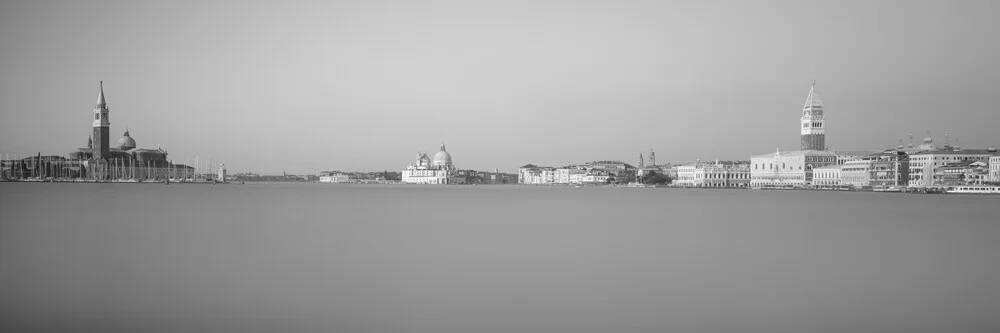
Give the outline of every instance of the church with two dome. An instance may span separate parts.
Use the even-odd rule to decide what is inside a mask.
[[[453,164],[451,155],[447,151],[443,142],[438,152],[431,158],[425,153],[417,153],[416,160],[400,172],[402,175],[401,181],[404,183],[417,184],[458,184],[465,183],[465,177],[458,177],[457,170]]]

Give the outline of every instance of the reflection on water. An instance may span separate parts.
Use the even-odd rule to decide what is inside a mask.
[[[0,313],[0,330],[28,331],[49,329],[117,332],[319,331],[330,332],[885,332],[997,331],[1000,327],[1000,211],[1000,197],[866,193],[468,186],[293,185],[25,184],[0,183]]]

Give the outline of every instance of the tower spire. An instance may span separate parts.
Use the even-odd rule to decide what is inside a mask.
[[[99,107],[105,107],[106,105],[106,101],[103,89],[103,81],[100,81],[100,91],[96,105]]]
[[[815,85],[815,79],[810,88],[801,113],[800,132],[801,136],[800,145],[801,150],[826,150],[825,139],[825,125],[823,105]]]
[[[813,80],[803,108],[805,109],[814,108],[822,108],[823,104],[818,93],[816,89],[816,84],[815,80]]]

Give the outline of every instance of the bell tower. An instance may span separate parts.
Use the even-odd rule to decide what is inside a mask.
[[[815,81],[813,81],[802,111],[801,122],[801,150],[826,150],[825,143],[825,124],[822,101],[815,87]]]
[[[109,143],[110,145],[109,128],[110,124],[108,116],[109,112],[103,90],[103,81],[101,81],[100,91],[97,102],[94,109],[93,132],[93,158],[98,159],[105,159],[109,157]]]

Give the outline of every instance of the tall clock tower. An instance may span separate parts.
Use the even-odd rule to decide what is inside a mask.
[[[825,124],[822,101],[815,87],[815,82],[814,80],[809,92],[802,111],[801,122],[801,150],[826,150],[825,143]]]
[[[101,81],[101,87],[97,102],[94,109],[93,132],[93,158],[98,159],[105,159],[109,157],[109,146],[110,142],[109,131],[110,122],[108,117],[109,111],[103,90],[103,81]]]

